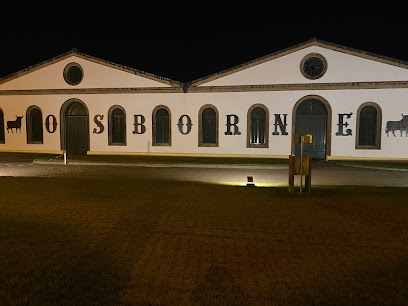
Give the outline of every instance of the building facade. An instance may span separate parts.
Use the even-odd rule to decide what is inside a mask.
[[[289,154],[299,154],[299,148],[291,144],[291,134],[313,134],[313,143],[305,146],[305,154],[317,159],[408,159],[408,63],[313,39],[298,45],[189,83],[182,83],[92,57],[74,50],[4,78],[0,80],[0,151],[62,153],[65,149],[70,154],[133,154],[219,156],[272,157],[287,158]]]

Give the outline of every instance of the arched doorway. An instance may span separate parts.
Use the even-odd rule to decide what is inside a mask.
[[[310,156],[314,159],[326,159],[326,155],[330,155],[330,144],[331,108],[327,101],[320,97],[316,96],[306,96],[295,104],[294,111],[295,118],[293,130],[295,134],[312,134],[312,144],[304,144],[303,153],[304,156]],[[300,156],[301,147],[300,144],[295,144],[295,155]]]
[[[66,150],[67,154],[76,155],[86,154],[89,149],[89,117],[86,105],[81,101],[77,99],[72,99],[65,102],[61,109],[61,149]]]

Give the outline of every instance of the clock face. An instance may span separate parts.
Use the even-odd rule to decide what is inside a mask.
[[[303,59],[301,65],[301,71],[304,76],[309,79],[317,79],[323,76],[326,71],[327,67],[327,65],[326,61],[323,56],[322,56],[318,54],[310,54]]]

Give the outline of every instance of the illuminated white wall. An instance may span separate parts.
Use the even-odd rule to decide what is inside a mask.
[[[27,74],[24,74],[0,85],[0,90],[12,90],[35,89],[68,89],[99,88],[103,88],[154,87],[170,87],[169,85],[119,69],[113,69],[107,64],[99,64],[82,58],[77,56],[70,56],[55,63],[51,63],[42,67]],[[82,68],[84,72],[84,76],[82,82],[74,87],[66,83],[63,76],[64,66],[72,62],[78,63]]]
[[[74,98],[84,101],[89,111],[90,153],[134,153],[223,155],[272,156],[287,156],[291,153],[292,113],[294,105],[305,96],[312,95],[322,96],[332,107],[331,146],[331,157],[408,158],[408,138],[405,133],[387,136],[385,130],[387,121],[401,121],[401,113],[408,114],[408,89],[400,88],[376,89],[349,89],[307,90],[307,86],[300,90],[221,92],[173,92],[115,93],[115,89],[132,88],[146,88],[175,89],[171,85],[147,74],[142,74],[84,58],[85,57],[71,55],[57,61],[51,61],[18,76],[0,81],[0,107],[4,112],[5,143],[0,145],[0,151],[27,151],[60,152],[60,108],[68,100]],[[211,78],[197,86],[231,86],[277,84],[295,84],[381,81],[403,81],[408,79],[408,69],[317,46],[310,46],[242,70],[238,69],[233,74],[222,74],[217,78]],[[381,150],[355,149],[356,123],[358,106],[366,102],[376,102],[382,110]],[[268,148],[247,148],[247,111],[253,104],[263,104],[269,109],[269,141]],[[219,147],[198,147],[199,109],[206,104],[212,104],[218,109],[219,119]],[[55,133],[50,133],[43,129],[43,144],[27,144],[26,125],[26,110],[34,104],[42,110],[43,123],[49,114],[57,118],[58,125]],[[171,146],[152,146],[152,110],[159,105],[165,105],[171,110]],[[108,146],[108,109],[114,105],[119,105],[126,110],[126,146]],[[312,52],[318,52],[326,58],[328,65],[327,73],[319,80],[309,80],[302,76],[299,66],[302,58]],[[68,85],[64,80],[62,72],[67,63],[75,62],[81,65],[84,71],[83,81],[77,86]],[[350,119],[345,119],[352,131],[352,136],[337,136],[338,126],[338,114],[353,113]],[[287,131],[289,135],[273,135],[275,119],[274,114],[287,114]],[[239,116],[238,126],[242,135],[226,135],[227,114]],[[177,124],[181,115],[189,115],[193,124],[190,134],[184,135],[180,133]],[[23,115],[21,131],[12,133],[6,130],[7,121],[15,120],[17,115]],[[134,115],[144,115],[146,132],[142,134],[134,134]],[[68,93],[73,89],[109,89],[110,93]],[[99,129],[94,120],[95,115],[103,115],[104,132],[100,134],[93,133],[94,128]],[[22,94],[26,90],[42,90],[31,95]],[[66,90],[60,93],[51,91],[56,89]]]
[[[266,62],[247,68],[208,82],[201,84],[207,86],[225,86],[248,85],[281,84],[302,84],[344,82],[396,81],[404,81],[408,79],[408,73],[407,69],[390,65],[380,62],[316,46],[312,46],[292,53],[275,58],[270,61]],[[327,62],[327,71],[322,77],[316,80],[310,80],[304,77],[300,71],[300,64],[303,58],[310,53],[318,53],[324,56]]]
[[[15,115],[24,115],[21,130],[13,133],[5,131],[5,144],[0,144],[0,151],[60,151],[60,108],[65,101],[72,98],[78,98],[86,104],[89,110],[90,132],[90,150],[96,152],[117,152],[191,154],[207,154],[290,155],[290,138],[292,123],[292,110],[295,103],[304,96],[316,94],[327,100],[332,108],[331,157],[378,157],[407,158],[408,138],[404,132],[402,138],[398,130],[395,137],[390,133],[388,137],[385,132],[386,122],[401,120],[401,113],[408,114],[407,89],[385,89],[380,90],[308,91],[280,92],[212,93],[187,93],[96,95],[66,95],[0,96],[0,106],[4,113],[5,126],[8,120],[15,120]],[[355,149],[357,108],[364,102],[375,102],[382,108],[381,150],[371,150]],[[256,103],[264,104],[269,109],[269,148],[246,148],[247,126],[247,110]],[[198,147],[198,111],[204,104],[211,104],[217,107],[219,114],[219,147]],[[44,137],[43,144],[26,144],[26,109],[35,104],[42,110],[43,122],[48,115],[53,115],[57,118],[58,124],[56,132],[50,133],[44,128]],[[152,146],[152,111],[158,105],[165,105],[171,110],[171,124],[172,146]],[[108,109],[113,105],[120,105],[126,110],[127,146],[108,146]],[[354,133],[350,136],[335,136],[338,129],[338,114],[353,113],[350,119],[345,119]],[[287,131],[290,135],[273,135],[275,119],[273,114],[287,114]],[[232,113],[239,117],[238,125],[241,135],[225,135],[227,118]],[[181,134],[176,126],[181,115],[190,115],[193,125],[189,135]],[[145,117],[146,132],[142,134],[134,134],[134,115],[141,115]],[[98,128],[93,119],[96,115],[104,115],[102,122],[105,128],[103,133],[99,134],[92,133],[94,128]]]

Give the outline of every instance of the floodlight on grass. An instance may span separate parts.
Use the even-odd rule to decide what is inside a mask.
[[[247,176],[247,185],[245,186],[250,187],[256,187],[254,183],[253,178],[252,176]]]

